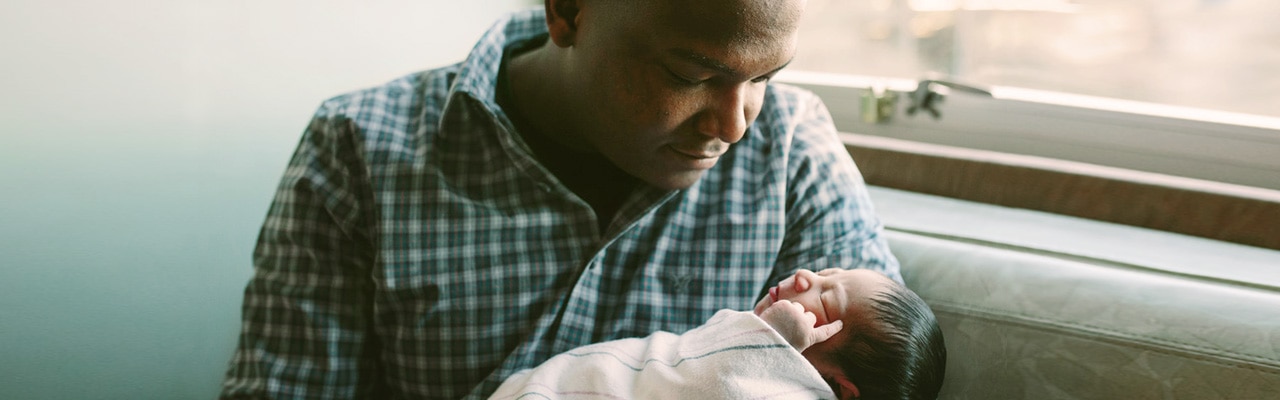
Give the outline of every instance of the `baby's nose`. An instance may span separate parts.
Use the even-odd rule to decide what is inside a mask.
[[[816,274],[808,270],[798,270],[792,277],[787,279],[794,281],[791,285],[796,292],[799,293],[805,292],[813,286],[819,278]]]

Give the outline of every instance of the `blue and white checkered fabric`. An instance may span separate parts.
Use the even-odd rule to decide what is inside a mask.
[[[645,187],[632,194],[603,233],[591,208],[539,165],[493,98],[504,46],[547,34],[541,10],[513,14],[486,33],[464,63],[411,75],[385,85],[336,97],[323,104],[302,136],[265,221],[254,257],[256,272],[245,291],[242,335],[224,384],[224,397],[315,398],[439,398],[484,397],[514,371],[536,365],[556,354],[589,343],[665,331],[683,332],[705,322],[721,309],[749,310],[766,289],[798,268],[873,268],[899,280],[897,260],[890,254],[857,169],[841,145],[825,107],[810,93],[780,85],[769,85],[762,112],[746,134],[701,180],[686,190],[666,191]]]

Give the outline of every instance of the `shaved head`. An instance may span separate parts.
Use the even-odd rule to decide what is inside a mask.
[[[766,38],[786,37],[797,30],[806,1],[800,0],[656,0],[639,1],[619,0],[600,0],[608,11],[604,17],[612,23],[649,23],[648,29],[674,31],[692,37],[696,37],[720,43],[757,46],[768,45]]]

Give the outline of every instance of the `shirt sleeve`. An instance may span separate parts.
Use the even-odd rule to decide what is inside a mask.
[[[883,235],[883,227],[876,216],[864,181],[854,162],[839,139],[827,108],[816,96],[806,93],[795,102],[795,129],[789,149],[786,229],[780,254],[771,281],[776,282],[800,268],[815,270],[830,268],[864,268],[876,270],[901,283],[899,265]]]
[[[367,169],[362,159],[363,151],[353,122],[343,117],[330,115],[323,106],[307,128],[285,172],[261,230],[254,254],[255,273],[244,291],[241,335],[223,384],[221,398],[378,398],[375,336],[371,332],[371,267],[373,256],[371,192]]]

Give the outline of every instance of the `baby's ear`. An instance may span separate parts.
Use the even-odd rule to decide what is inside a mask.
[[[860,391],[852,382],[842,375],[836,375],[827,377],[828,382],[832,385],[838,398],[843,399],[856,399],[860,398]]]

